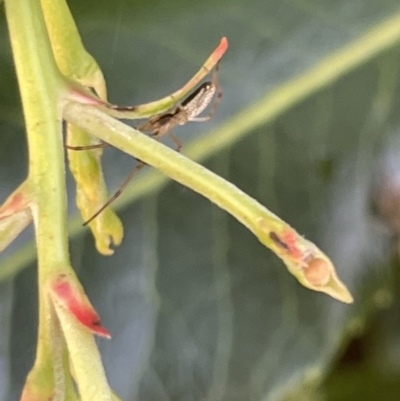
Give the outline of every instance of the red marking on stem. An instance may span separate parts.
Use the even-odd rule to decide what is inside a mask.
[[[10,200],[10,203],[8,203],[7,208],[8,209],[14,213],[22,209],[26,206],[25,203],[23,194],[19,192],[18,192],[14,194]]]
[[[302,259],[303,255],[302,251],[297,247],[296,242],[298,234],[293,230],[289,229],[286,229],[282,234],[282,238],[283,242],[287,245],[289,253],[290,253],[292,257],[298,259]]]
[[[53,293],[61,304],[75,316],[78,321],[91,330],[95,334],[109,338],[111,338],[109,331],[101,325],[99,316],[98,315],[88,300],[85,294],[79,289],[71,284],[71,282],[66,280],[65,275],[60,275],[57,281],[52,285]]]
[[[21,210],[25,209],[27,205],[26,200],[22,192],[14,192],[16,193],[12,194],[10,198],[8,199],[0,210],[0,219],[6,217],[10,216]]]
[[[70,85],[69,89],[69,93],[68,97],[72,100],[74,100],[84,104],[99,105],[105,106],[109,103],[101,99],[94,93],[93,93],[88,89],[74,82]]]
[[[219,44],[212,54],[211,56],[214,57],[216,61],[219,61],[226,51],[228,47],[228,40],[226,37],[222,37]]]

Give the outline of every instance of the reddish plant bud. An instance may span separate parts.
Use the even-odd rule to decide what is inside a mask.
[[[78,287],[72,277],[61,273],[57,278],[52,285],[52,299],[60,305],[72,313],[76,318],[80,322],[95,334],[109,338],[111,338],[109,331],[101,325],[100,319],[97,313],[80,287]]]

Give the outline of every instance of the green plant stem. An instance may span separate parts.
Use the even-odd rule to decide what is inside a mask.
[[[65,80],[56,66],[41,9],[40,0],[6,0],[6,13],[12,47],[24,112],[29,150],[29,170],[28,183],[32,194],[31,207],[35,228],[38,263],[39,305],[39,337],[35,366],[30,375],[33,388],[40,387],[45,383],[46,389],[59,383],[54,383],[53,373],[54,364],[59,356],[53,346],[52,329],[55,325],[56,316],[47,292],[49,281],[57,275],[70,269],[68,249],[66,191],[64,153],[62,138],[60,104],[59,100],[65,89]],[[69,337],[84,333],[86,339],[85,348],[70,349],[74,366],[79,366],[90,359],[91,365],[91,373],[95,372],[97,381],[86,374],[81,375],[77,381],[83,400],[109,401],[111,396],[99,355],[94,353],[95,343],[92,335],[76,321],[77,332],[68,332]],[[90,388],[89,396],[86,388]]]
[[[51,329],[49,325],[49,311],[47,297],[41,290],[42,284],[56,266],[68,264],[66,221],[66,194],[64,174],[64,163],[61,140],[61,118],[57,105],[58,88],[63,82],[55,64],[38,0],[5,0],[6,12],[10,38],[23,106],[29,150],[29,183],[33,197],[32,202],[32,210],[35,226],[38,261],[39,303],[39,328],[40,338],[37,351],[37,361],[48,374],[51,363]]]
[[[114,119],[95,106],[71,102],[67,102],[63,112],[64,118],[95,136],[146,163],[155,167],[176,181],[199,193],[229,213],[245,226],[266,246],[278,255],[284,262],[291,273],[304,285],[309,288],[326,293],[344,302],[352,302],[352,296],[337,276],[332,262],[313,244],[302,237],[286,223],[259,203],[232,184],[198,164],[140,132]],[[323,261],[322,265],[328,279],[323,285],[314,285],[304,274],[304,267],[309,265],[306,260],[317,259]],[[273,240],[274,237],[289,234],[289,242],[294,244],[294,248],[286,243],[283,244]]]
[[[256,220],[262,217],[268,220],[271,224],[271,228],[287,224],[232,184],[198,164],[140,132],[112,118],[96,107],[70,102],[64,108],[64,116],[66,120],[76,125],[106,142],[160,170],[173,179],[201,194],[222,208],[226,210],[260,238]]]
[[[85,329],[82,329],[82,325],[77,320],[70,312],[57,305],[56,304],[57,314],[65,334],[65,340],[68,346],[69,356],[73,370],[74,379],[78,383],[79,387],[80,400],[85,401],[112,401],[112,392],[108,385],[103,368],[99,370],[98,361],[101,361],[99,351],[93,337],[92,333]]]
[[[68,264],[68,256],[66,222],[66,195],[64,161],[61,130],[61,118],[58,108],[58,95],[64,84],[63,79],[56,66],[38,0],[6,0],[6,9],[12,47],[24,112],[29,150],[29,180],[33,190],[35,206],[33,210],[36,232],[37,250],[41,276],[53,269],[55,264]]]

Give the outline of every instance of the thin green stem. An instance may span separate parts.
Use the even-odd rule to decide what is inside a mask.
[[[300,282],[309,288],[327,293],[332,296],[345,302],[351,302],[352,298],[349,292],[337,276],[332,262],[313,244],[306,240],[282,220],[234,185],[194,162],[189,159],[136,130],[112,118],[94,106],[70,102],[65,105],[63,113],[65,119],[81,128],[142,161],[155,167],[170,177],[204,196],[232,215],[256,235],[259,240],[277,254],[284,262],[291,273],[295,275]],[[323,284],[310,281],[307,275],[311,266],[319,269],[324,278]]]
[[[31,372],[29,384],[25,391],[46,386],[46,400],[55,391],[62,395],[64,388],[59,389],[60,381],[54,382],[53,373],[60,356],[58,351],[52,346],[52,329],[55,325],[56,316],[48,292],[49,279],[70,269],[68,249],[66,189],[64,154],[61,125],[60,99],[65,89],[65,81],[58,69],[54,58],[39,0],[5,0],[7,19],[24,112],[29,150],[29,171],[28,182],[32,195],[31,211],[34,217],[38,262],[39,306],[39,337],[35,366]],[[69,349],[75,367],[89,360],[97,381],[87,375],[82,375],[82,379],[77,381],[80,389],[93,388],[89,397],[85,391],[81,392],[82,400],[111,401],[111,393],[107,383],[98,353],[94,352],[96,346],[92,335],[76,321],[76,332],[68,331],[68,337],[73,337],[81,331],[86,335],[85,349],[75,344],[73,349]],[[66,338],[73,342],[74,338]]]
[[[64,116],[66,120],[82,128],[106,142],[158,169],[177,181],[203,195],[219,206],[233,215],[248,228],[254,232],[254,226],[252,221],[262,213],[282,225],[283,222],[276,216],[268,211],[264,207],[233,185],[210,171],[180,154],[136,130],[112,118],[96,107],[70,102],[64,109]]]
[[[55,264],[68,264],[66,221],[66,195],[64,161],[61,130],[61,118],[58,108],[58,96],[64,84],[53,57],[49,40],[38,0],[6,0],[6,10],[13,53],[17,72],[25,119],[29,151],[29,178],[33,191],[36,205],[33,209],[36,231],[37,248],[41,276],[46,272],[53,269]]]
[[[33,200],[32,211],[35,224],[39,272],[38,276],[39,286],[39,331],[41,340],[38,344],[36,366],[47,375],[51,375],[51,327],[48,321],[49,313],[48,302],[41,285],[56,266],[62,264],[68,264],[66,221],[66,194],[64,174],[64,166],[60,130],[61,122],[57,104],[57,89],[62,79],[55,64],[38,0],[5,0],[7,20],[24,112],[29,150],[29,184],[32,190]]]
[[[60,320],[68,347],[71,364],[75,381],[78,383],[79,387],[80,400],[85,401],[112,401],[112,393],[108,385],[106,377],[103,369],[99,369],[98,362],[101,360],[99,351],[91,333],[87,330],[83,329],[81,325],[72,314],[56,304],[57,314]]]

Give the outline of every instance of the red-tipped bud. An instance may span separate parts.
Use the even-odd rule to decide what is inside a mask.
[[[29,191],[28,193],[22,184],[19,188],[12,193],[0,208],[0,219],[11,216],[27,208],[30,200]]]
[[[109,331],[101,325],[100,318],[96,312],[81,288],[76,283],[71,276],[64,274],[60,274],[51,286],[51,294],[54,301],[73,314],[77,320],[95,334],[108,338],[111,338]]]

